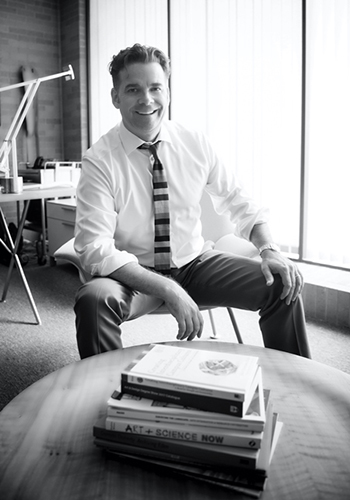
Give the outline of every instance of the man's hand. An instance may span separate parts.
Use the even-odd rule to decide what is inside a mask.
[[[178,324],[178,329],[177,340],[193,340],[196,336],[200,338],[202,333],[204,322],[202,315],[197,305],[187,293],[180,285],[173,283],[176,286],[172,286],[166,295],[165,304],[168,308],[170,313],[174,316]]]
[[[290,305],[293,300],[294,302],[302,290],[304,283],[303,278],[295,263],[284,257],[278,252],[268,249],[261,252],[262,261],[261,266],[262,272],[266,280],[267,286],[271,286],[274,281],[273,274],[279,274],[281,277],[283,285],[283,290],[280,298],[282,300],[286,299],[286,304]],[[262,248],[265,244],[273,241],[270,230],[267,223],[261,223],[254,226],[251,232],[250,237],[251,242],[255,245],[257,249]]]
[[[280,253],[270,250],[264,250],[261,255],[262,261],[261,268],[265,278],[267,286],[271,286],[273,284],[274,280],[273,274],[278,274],[282,277],[283,289],[280,299],[282,300],[286,299],[286,304],[288,305],[298,297],[302,290],[304,285],[304,281],[302,276],[295,263],[284,257]]]
[[[178,324],[178,330],[177,339],[182,340],[193,340],[196,336],[201,337],[204,321],[201,313],[197,305],[184,289],[176,282],[172,279],[146,269],[135,262],[129,262],[109,275],[110,277],[125,284],[131,288],[146,294],[155,296],[163,300],[169,311],[175,318]]]

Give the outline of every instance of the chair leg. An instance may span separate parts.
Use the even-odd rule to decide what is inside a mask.
[[[243,342],[238,325],[236,320],[234,314],[233,310],[229,307],[227,307],[227,310],[229,315],[235,332],[238,342],[238,343],[243,344]]]
[[[208,309],[208,311],[212,328],[212,335],[211,333],[210,338],[215,339],[219,338],[218,337],[215,325],[214,320],[213,314],[211,309]]]

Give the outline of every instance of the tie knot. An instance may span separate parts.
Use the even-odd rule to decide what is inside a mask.
[[[157,149],[161,141],[156,141],[158,142],[152,143],[146,142],[139,146],[138,149],[145,149],[150,150],[153,155],[156,156],[157,156]]]

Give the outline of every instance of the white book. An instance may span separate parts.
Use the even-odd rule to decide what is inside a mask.
[[[162,389],[206,397],[244,401],[246,394],[250,389],[258,368],[258,357],[206,350],[180,347],[158,344],[152,344],[139,355],[127,368],[123,370],[121,376],[123,392],[128,392],[129,386],[146,386],[157,390]]]

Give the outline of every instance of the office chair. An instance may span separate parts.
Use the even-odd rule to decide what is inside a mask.
[[[202,223],[202,232],[208,248],[212,248],[253,258],[258,257],[258,250],[250,243],[233,235],[233,227],[228,217],[218,215],[214,209],[209,195],[204,193],[201,203],[202,211],[201,219]],[[74,249],[74,237],[54,252],[54,258],[66,261],[72,264],[78,269],[80,281],[85,284],[92,276],[85,272],[82,268],[79,260]],[[226,307],[238,343],[244,344],[232,307]],[[211,339],[219,338],[216,330],[213,313],[215,307],[205,306],[200,306],[201,311],[208,311],[212,329]],[[149,314],[169,314],[167,307],[163,305]]]

